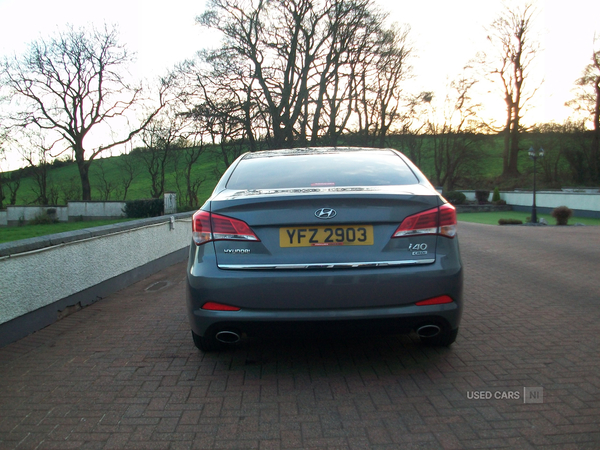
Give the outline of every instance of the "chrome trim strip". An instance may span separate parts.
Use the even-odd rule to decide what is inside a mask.
[[[238,264],[228,264],[218,265],[218,268],[229,270],[287,270],[310,269],[341,269],[362,268],[385,267],[390,267],[410,265],[416,265],[431,264],[435,262],[435,259],[423,259],[421,260],[389,261],[381,262],[363,262],[341,263],[322,263],[300,264],[279,264],[275,265],[265,264],[246,265]]]

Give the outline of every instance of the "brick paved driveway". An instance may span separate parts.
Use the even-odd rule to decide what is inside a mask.
[[[174,266],[0,350],[0,449],[69,448],[209,449],[213,448],[250,449],[311,448],[315,449],[486,448],[599,449],[600,441],[600,227],[497,227],[460,223],[460,236],[466,272],[465,313],[457,343],[450,349],[424,349],[407,336],[348,341],[248,341],[231,352],[204,355],[193,347],[184,309],[184,264]],[[524,387],[543,388],[543,403],[524,403]]]

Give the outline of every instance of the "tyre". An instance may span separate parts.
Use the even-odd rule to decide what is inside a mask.
[[[431,337],[420,337],[421,343],[425,345],[432,346],[442,346],[447,347],[454,343],[456,339],[458,332],[458,328],[453,330],[443,329],[440,333],[435,336]]]
[[[208,334],[205,336],[200,336],[192,331],[192,335],[193,341],[196,347],[200,350],[206,353],[216,351],[222,348],[222,345],[216,339],[214,335]]]

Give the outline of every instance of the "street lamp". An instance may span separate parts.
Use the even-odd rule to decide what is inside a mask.
[[[539,158],[543,158],[544,154],[543,148],[540,148],[537,154],[533,147],[530,147],[529,152],[528,151],[529,157],[534,161],[534,172],[533,195],[533,201],[531,219],[531,223],[537,223],[536,197],[536,160]]]

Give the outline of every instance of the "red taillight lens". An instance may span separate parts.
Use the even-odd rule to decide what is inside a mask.
[[[456,212],[454,207],[448,203],[441,206],[427,210],[405,218],[395,232],[392,237],[395,238],[419,235],[437,234],[451,238],[456,235]]]
[[[192,235],[194,242],[198,245],[208,242],[212,240],[212,231],[210,221],[210,213],[205,211],[200,210],[193,215],[192,222]]]
[[[194,241],[198,246],[212,240],[240,240],[259,241],[258,237],[245,222],[235,219],[203,211],[199,211],[194,214],[192,222],[192,234]]]
[[[202,309],[206,310],[221,311],[239,311],[241,308],[233,306],[218,303],[214,302],[206,302],[202,307]]]
[[[456,235],[457,229],[457,222],[456,211],[455,207],[448,203],[443,205],[439,207],[440,213],[440,217],[439,234],[447,237],[452,238]]]
[[[442,295],[444,296],[440,296],[426,300],[421,301],[414,303],[418,306],[421,306],[434,305],[451,303],[453,302],[452,298],[446,295]]]
[[[248,225],[243,221],[215,214],[212,214],[211,218],[212,224],[213,240],[244,240],[259,241],[259,239]]]

